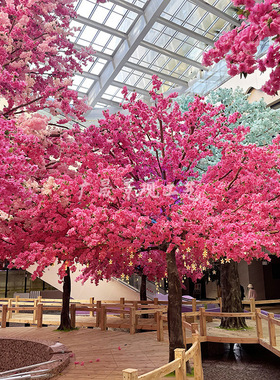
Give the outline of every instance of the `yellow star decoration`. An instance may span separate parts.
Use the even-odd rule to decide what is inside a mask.
[[[129,266],[133,266],[133,262],[131,260],[129,263]]]
[[[196,264],[193,263],[191,266],[191,267],[194,271],[196,268]]]
[[[148,261],[150,264],[152,262],[152,258],[149,258]]]
[[[228,258],[224,261],[226,261],[226,263],[230,263],[231,259]]]
[[[203,253],[203,257],[206,258],[207,256],[208,255],[206,250],[204,250]]]
[[[112,259],[110,259],[109,262],[110,266],[113,262]]]
[[[183,253],[182,258],[185,259],[186,257],[185,253],[184,255]]]
[[[190,270],[191,267],[188,265],[186,266],[187,270]]]
[[[100,271],[99,269],[97,272],[98,275],[101,275],[102,273],[101,269]]]
[[[134,256],[134,254],[132,252],[130,255],[130,258],[133,258]]]
[[[125,279],[125,274],[123,272],[121,275],[122,280],[124,277]]]
[[[224,264],[224,259],[221,259],[221,264]]]
[[[190,252],[191,250],[188,246],[186,249],[187,252]]]
[[[140,253],[138,256],[140,259],[144,256]]]
[[[129,276],[127,274],[126,278],[127,282],[129,280]]]

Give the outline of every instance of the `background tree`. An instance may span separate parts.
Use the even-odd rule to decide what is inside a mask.
[[[241,124],[246,128],[250,128],[241,144],[246,145],[253,143],[260,145],[267,145],[272,143],[272,139],[279,134],[279,123],[280,115],[278,110],[270,109],[263,100],[250,103],[248,101],[248,94],[244,94],[240,88],[235,90],[231,89],[219,89],[209,94],[207,99],[211,104],[216,105],[224,104],[223,114],[228,117],[235,112],[239,112],[239,119],[234,123],[230,125],[232,129]],[[223,303],[223,311],[228,312],[243,312],[240,288],[240,284],[237,263],[231,261],[220,266],[220,279]],[[216,164],[221,160],[221,150],[215,149],[212,157],[207,157],[200,167],[200,172],[205,172],[208,166]],[[227,328],[241,328],[245,326],[245,318],[234,319],[236,318],[222,319],[221,326]],[[189,102],[194,98],[182,96],[178,101],[183,111],[187,110]]]

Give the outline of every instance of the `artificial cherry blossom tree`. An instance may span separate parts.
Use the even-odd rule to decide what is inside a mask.
[[[31,209],[38,200],[38,195],[46,183],[51,180],[52,176],[59,176],[68,170],[66,163],[59,161],[61,150],[59,139],[62,132],[60,127],[67,128],[64,124],[71,119],[84,120],[83,113],[89,109],[85,101],[78,98],[78,93],[70,89],[74,73],[83,71],[82,67],[91,59],[92,49],[82,49],[78,52],[69,38],[73,32],[70,28],[70,20],[75,17],[74,6],[74,0],[45,0],[41,1],[33,0],[3,0],[0,6],[0,49],[1,53],[0,94],[2,106],[0,112],[0,140],[2,165],[1,170],[1,182],[0,225],[1,253],[5,258],[6,247],[13,247],[17,253],[16,245],[24,235],[23,222],[20,214],[22,210]],[[46,117],[36,112],[49,109],[50,115],[59,116],[59,120],[55,124],[51,117]],[[7,226],[8,221],[12,223],[13,227]],[[67,144],[66,137],[63,144]]]
[[[241,89],[231,90],[233,89],[219,89],[209,94],[207,101],[214,105],[218,105],[222,104],[226,107],[222,111],[227,117],[234,112],[239,112],[240,116],[236,123],[232,124],[230,128],[234,128],[241,124],[245,127],[250,127],[250,129],[242,142],[242,146],[254,143],[261,146],[271,144],[273,139],[279,134],[279,121],[280,115],[278,110],[270,109],[263,100],[256,102],[248,103],[248,95],[244,94]],[[220,266],[220,279],[223,303],[223,311],[228,312],[242,312],[242,308],[239,277],[237,263],[233,261],[229,263],[225,262]],[[199,168],[202,173],[206,171],[208,167],[217,164],[221,159],[221,154],[220,150],[215,150],[212,157],[208,157],[201,163]],[[242,319],[224,319],[222,322],[222,327],[234,328],[246,326],[244,318]],[[187,111],[189,102],[194,99],[189,96],[187,97],[181,97],[179,103],[183,111]]]
[[[70,221],[72,227],[67,234],[84,241],[90,249],[83,262],[86,266],[84,279],[93,277],[97,279],[106,276],[102,267],[106,259],[126,263],[132,268],[140,264],[145,251],[145,265],[154,271],[154,252],[160,253],[165,266],[169,284],[169,311],[170,360],[174,349],[183,345],[181,320],[181,289],[182,277],[186,275],[195,279],[201,276],[212,260],[237,261],[245,259],[249,262],[255,257],[268,257],[261,249],[262,243],[277,254],[275,237],[278,233],[278,227],[271,222],[269,214],[259,220],[259,208],[266,211],[278,201],[279,179],[274,160],[279,152],[278,140],[270,148],[241,145],[249,129],[242,126],[231,129],[231,123],[235,123],[239,117],[238,113],[226,117],[223,113],[224,105],[216,107],[196,97],[186,113],[181,113],[178,105],[172,102],[173,94],[166,98],[156,93],[161,84],[155,76],[151,96],[156,105],[149,107],[133,94],[129,100],[125,88],[124,92],[127,102],[122,106],[128,113],[111,115],[106,111],[98,126],[91,126],[88,130],[93,149],[100,149],[103,158],[110,164],[125,168],[130,167],[122,181],[116,182],[112,176],[107,184],[108,196],[119,195],[109,208],[106,204],[100,209],[94,201],[82,208],[77,206]],[[213,155],[213,151],[218,149],[221,153],[221,160],[201,177],[198,167],[200,162]],[[262,172],[258,159],[262,162],[267,154],[271,159]],[[276,210],[272,220],[278,221],[278,214]],[[260,204],[260,208],[251,206],[255,201]],[[266,196],[262,198],[258,195],[262,190]],[[252,186],[256,181],[260,182],[260,186]]]
[[[203,64],[208,66],[225,58],[230,75],[234,76],[238,74],[244,75],[251,74],[257,69],[264,73],[267,70],[271,71],[269,79],[261,89],[269,95],[275,95],[280,87],[280,65],[279,67],[280,59],[279,47],[280,39],[280,23],[279,2],[274,0],[265,0],[261,2],[253,0],[232,0],[233,4],[238,7],[238,12],[239,16],[243,21],[240,27],[235,28],[221,36],[214,44],[214,48],[204,54],[203,60]],[[258,47],[263,40],[270,38],[270,44],[267,52],[263,57],[257,58],[257,51]]]

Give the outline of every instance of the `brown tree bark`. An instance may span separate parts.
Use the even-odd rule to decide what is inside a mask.
[[[147,276],[143,274],[141,274],[141,278],[140,295],[140,300],[143,301],[147,301],[147,293],[146,282]]]
[[[220,269],[220,281],[221,285],[222,305],[222,312],[243,312],[242,304],[241,299],[241,293],[239,276],[238,271],[238,264],[232,261],[229,263],[221,264]],[[228,317],[226,318],[222,318],[221,322],[220,327],[224,328],[233,329],[241,329],[247,327],[244,317]]]
[[[176,263],[175,252],[175,248],[170,252],[166,253],[167,266],[168,280],[168,322],[169,344],[169,361],[174,360],[174,349],[179,348],[185,348],[183,340],[182,323],[181,313],[182,305],[182,290],[181,283]]]
[[[70,270],[68,266],[66,270],[66,275],[63,280],[63,294],[62,305],[60,323],[58,330],[71,330],[71,322],[69,314],[70,308],[70,301],[71,285]]]

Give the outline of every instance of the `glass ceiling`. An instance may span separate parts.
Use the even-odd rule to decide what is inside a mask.
[[[88,102],[93,108],[88,117],[93,116],[94,110],[112,107],[118,108],[122,98],[121,89],[125,84],[130,92],[136,91],[139,97],[149,98],[148,93],[151,88],[152,75],[156,74],[163,82],[162,92],[169,92],[175,89],[180,93],[186,92],[190,82],[202,78],[207,69],[201,65],[203,52],[208,50],[223,32],[235,27],[240,23],[229,0],[208,0],[206,4],[203,0],[114,0],[104,3],[96,3],[96,0],[77,0],[76,5],[77,18],[71,22],[71,26],[79,28],[70,39],[78,47],[92,46],[95,51],[95,61],[83,68],[84,72],[75,76],[72,89],[77,90],[80,95],[88,97]]]

